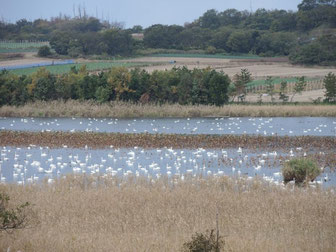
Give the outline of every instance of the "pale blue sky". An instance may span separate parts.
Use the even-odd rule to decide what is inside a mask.
[[[61,13],[73,16],[73,6],[85,5],[87,13],[96,17],[97,12],[100,19],[103,15],[105,19],[112,21],[124,22],[127,28],[136,25],[140,25],[147,27],[153,24],[177,24],[182,25],[186,22],[191,22],[203,14],[206,10],[213,9],[220,11],[230,8],[234,8],[240,10],[250,10],[250,2],[252,2],[252,10],[254,11],[259,8],[264,8],[268,10],[276,9],[297,10],[297,6],[302,0],[216,0],[171,0],[167,1],[159,0],[87,0],[84,1],[70,0],[0,0],[0,18],[8,22],[14,22],[25,17],[28,20],[34,20],[38,18],[43,18],[47,19],[57,16]]]

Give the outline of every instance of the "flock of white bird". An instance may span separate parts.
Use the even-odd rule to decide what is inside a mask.
[[[106,150],[70,149],[65,146],[61,149],[53,150],[36,146],[31,146],[27,148],[13,148],[2,146],[0,161],[0,182],[15,182],[20,184],[31,183],[47,178],[49,183],[52,183],[55,177],[70,173],[78,174],[82,173],[118,176],[144,176],[150,178],[164,176],[179,176],[183,178],[186,174],[194,176],[199,174],[217,176],[224,175],[245,176],[248,180],[257,175],[272,183],[281,184],[282,178],[279,163],[268,165],[270,159],[277,160],[278,152],[270,152],[254,154],[240,147],[235,150],[207,150],[203,149],[191,150],[176,150],[169,148],[153,150],[147,150],[134,147],[134,149],[116,149],[112,147]],[[0,118],[0,128],[4,130],[67,131],[82,131],[136,133],[146,132],[152,133],[205,134],[248,134],[271,135],[321,135],[336,136],[336,123],[335,118],[241,118],[192,118],[180,119],[174,118],[166,119],[132,119],[62,118]],[[326,173],[318,181],[318,183],[335,183]],[[280,155],[287,155],[289,159],[297,155],[296,150],[291,150]]]
[[[129,149],[120,149],[110,146],[110,148],[99,150],[92,150],[88,148],[78,149],[71,149],[66,146],[60,149],[50,149],[46,147],[31,146],[26,148],[18,148],[2,147],[1,151],[0,166],[0,177],[1,183],[12,182],[20,184],[24,184],[37,182],[46,179],[49,183],[53,183],[54,179],[67,174],[92,174],[104,176],[116,176],[123,177],[131,175],[134,176],[141,176],[149,178],[160,178],[161,176],[178,177],[182,179],[186,176],[223,176],[223,175],[244,177],[248,179],[258,176],[266,181],[279,185],[283,185],[282,180],[282,175],[280,169],[281,161],[277,158],[279,154],[275,151],[260,153],[256,153],[244,148],[219,150],[215,149],[210,150],[200,148],[195,150],[166,148],[156,149],[144,149],[136,147]],[[327,172],[317,180],[318,185],[326,182],[330,184],[336,183],[334,180],[330,181]],[[282,154],[290,158],[298,155],[302,155],[302,150],[299,148]]]
[[[156,119],[119,119],[75,118],[56,118],[50,119],[46,118],[42,119],[34,118],[0,118],[1,130],[23,130],[46,131],[68,131],[73,132],[77,131],[98,132],[142,133],[160,133],[183,134],[249,134],[272,135],[313,135],[336,136],[336,123],[335,119],[325,118],[321,119],[311,118],[220,118],[198,118],[176,119],[172,118]]]

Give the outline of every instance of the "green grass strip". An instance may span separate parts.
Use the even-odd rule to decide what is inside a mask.
[[[174,53],[170,54],[169,53],[167,54],[153,54],[149,56],[154,57],[175,57],[194,58],[210,58],[229,59],[257,59],[261,58],[261,57],[254,55],[231,55],[217,54],[211,55],[213,54],[182,54],[184,53],[178,54]]]

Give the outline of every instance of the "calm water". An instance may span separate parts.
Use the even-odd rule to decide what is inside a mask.
[[[268,152],[265,151],[260,153],[246,149],[175,149],[166,148],[156,149],[144,149],[135,147],[130,149],[117,149],[111,148],[98,150],[84,149],[72,149],[68,148],[52,149],[45,147],[37,147],[33,146],[25,148],[3,147],[1,149],[0,172],[1,182],[25,184],[40,181],[44,179],[49,179],[49,182],[58,177],[68,174],[93,174],[117,176],[122,177],[131,175],[148,177],[149,178],[157,178],[163,176],[185,176],[186,174],[193,175],[213,175],[246,176],[251,178],[255,176],[263,177],[266,180],[276,183],[281,183],[282,179],[280,168],[284,160],[303,155],[302,150],[298,149],[291,151],[280,153],[274,151]],[[327,169],[317,180],[322,183],[324,187],[335,186],[336,182],[336,173],[330,173]]]
[[[277,135],[282,136],[286,135],[293,136],[307,135],[322,136],[336,136],[336,118],[324,117],[291,117],[281,118],[278,117],[274,118],[182,118],[142,119],[127,119],[105,118],[101,119],[89,118],[0,118],[0,130],[7,130],[34,131],[68,131],[73,132],[77,131],[98,132],[140,133],[192,134],[236,134],[234,135],[244,134]]]

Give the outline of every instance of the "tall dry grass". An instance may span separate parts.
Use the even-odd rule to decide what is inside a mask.
[[[139,117],[150,117],[154,118],[163,117],[221,117],[225,116],[238,117],[294,117],[299,116],[332,117],[336,117],[336,106],[328,105],[314,105],[310,104],[304,105],[225,105],[220,107],[208,105],[189,105],[167,104],[160,105],[144,104],[135,104],[123,102],[114,102],[101,104],[91,101],[77,101],[73,100],[65,101],[60,100],[58,101],[42,102],[40,101],[17,107],[7,105],[0,107],[0,116],[3,117],[116,117],[120,118]]]
[[[335,251],[336,243],[336,198],[334,192],[316,189],[278,188],[257,180],[250,181],[230,179],[226,177],[205,179],[199,178],[187,178],[177,183],[168,183],[166,179],[151,182],[133,178],[123,181],[111,178],[69,177],[51,184],[18,186],[19,185],[1,185],[0,190],[9,193],[14,205],[24,201],[31,202],[37,217],[35,224],[26,229],[17,231],[12,234],[0,233],[0,250],[5,251],[10,247],[12,251],[180,251],[183,243],[190,240],[192,234],[216,227],[216,213],[218,213],[220,234],[225,238],[225,249],[232,251]]]

